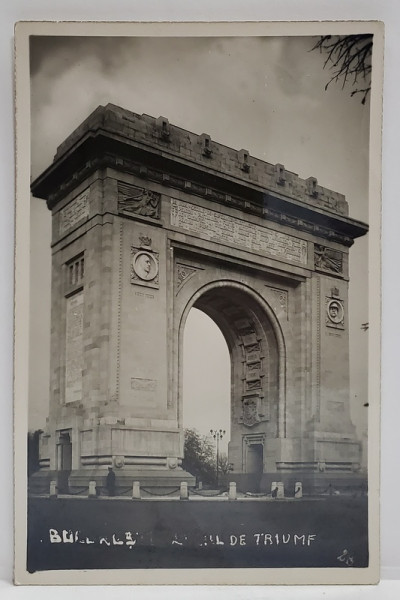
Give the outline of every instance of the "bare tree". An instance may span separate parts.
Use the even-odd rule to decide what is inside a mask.
[[[326,85],[325,90],[333,81],[342,83],[342,90],[348,82],[354,88],[350,95],[362,94],[361,104],[365,104],[367,98],[371,88],[371,62],[373,42],[373,36],[370,34],[356,34],[358,35],[336,36],[327,35],[320,37],[318,41],[311,50],[319,49],[326,57],[324,64],[324,68],[329,68],[333,75]]]

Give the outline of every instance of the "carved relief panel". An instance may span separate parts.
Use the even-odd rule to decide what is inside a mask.
[[[243,383],[244,387],[241,400],[241,412],[238,420],[249,428],[261,422],[269,419],[269,411],[268,400],[265,396],[265,387],[267,384],[267,375],[264,371],[263,365],[266,357],[262,349],[261,341],[257,336],[254,325],[249,319],[242,319],[235,323],[241,334],[241,340],[243,345],[244,355],[243,367],[244,371],[243,376]]]
[[[185,283],[195,275],[199,270],[204,270],[197,267],[190,266],[182,263],[176,263],[175,268],[175,283],[176,295],[178,293]]]
[[[138,215],[143,217],[147,217],[160,220],[161,197],[159,193],[144,188],[140,188],[129,184],[118,182],[118,211],[123,214],[130,216]]]
[[[261,422],[262,419],[261,402],[259,394],[252,394],[254,395],[243,396],[242,403],[242,415],[240,419],[240,422],[249,427]]]
[[[340,275],[343,275],[343,253],[339,251],[318,244],[314,244],[314,262],[316,270]]]
[[[274,311],[278,316],[282,313],[288,320],[288,291],[283,289],[271,287],[272,286],[266,286],[270,296],[271,305]]]

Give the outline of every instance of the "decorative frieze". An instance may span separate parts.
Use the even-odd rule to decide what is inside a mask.
[[[195,181],[174,175],[152,167],[148,167],[131,159],[118,157],[109,153],[106,156],[93,158],[87,161],[82,169],[74,173],[68,181],[64,182],[63,186],[51,193],[49,197],[49,208],[51,208],[80,182],[87,178],[88,174],[100,168],[110,167],[123,170],[147,180],[211,199],[216,202],[263,217],[271,221],[295,227],[295,229],[312,233],[316,235],[342,244],[346,246],[352,246],[353,238],[340,232],[340,230],[335,228],[322,226],[302,218],[292,217],[292,223],[287,222],[287,216],[284,211],[273,209],[259,202],[250,201],[238,196],[234,196],[200,184]],[[342,215],[347,215],[347,210],[345,201],[331,193],[327,195],[324,192],[322,205]],[[286,185],[287,172],[278,169],[275,174],[277,186]],[[126,211],[126,215],[133,214]],[[324,190],[319,185],[319,190]]]

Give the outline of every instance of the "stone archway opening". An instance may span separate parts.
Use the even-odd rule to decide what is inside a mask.
[[[219,328],[212,319],[199,309],[191,308],[185,325],[183,349],[183,428],[195,428],[203,435],[208,435],[211,429],[225,429],[226,435],[222,447],[227,449],[230,431],[231,361],[228,347],[223,335]]]
[[[262,481],[268,479],[267,474],[276,471],[276,458],[277,440],[284,435],[284,353],[283,339],[278,339],[271,316],[268,312],[266,304],[261,302],[254,293],[236,282],[222,281],[210,285],[196,294],[189,306],[190,310],[198,309],[212,319],[222,333],[229,349],[231,377],[230,396],[230,440],[228,448],[228,460],[231,470],[229,477],[237,481],[240,487],[249,491],[258,491],[262,485]],[[205,367],[202,374],[203,378],[209,377]],[[186,411],[183,403],[182,411]]]
[[[216,453],[218,449],[219,475],[223,475],[228,467],[228,445],[230,440],[231,388],[231,360],[227,343],[221,331],[216,323],[202,311],[194,307],[189,311],[184,330],[183,353],[183,392],[182,421],[185,434],[184,460],[185,464],[193,448],[187,448],[186,444],[193,440],[193,434],[189,432],[194,430],[208,446],[214,446],[211,456],[214,473],[210,474],[216,478]],[[218,448],[216,442],[210,434],[210,430],[224,430],[223,436],[218,441]],[[206,469],[203,478],[197,473],[198,479],[206,483],[212,483]],[[185,466],[189,471],[191,467]]]

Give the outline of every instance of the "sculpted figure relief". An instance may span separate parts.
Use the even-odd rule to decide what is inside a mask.
[[[343,269],[343,264],[342,253],[338,251],[316,244],[314,245],[314,251],[315,268],[336,273],[342,273]]]
[[[154,279],[158,273],[158,266],[157,262],[155,258],[151,253],[144,251],[139,251],[133,258],[133,265],[134,271],[139,278],[145,281],[150,281]]]
[[[327,308],[327,312],[329,320],[333,323],[338,324],[342,322],[344,317],[344,309],[342,303],[338,300],[329,300]]]
[[[120,200],[119,204],[121,210],[140,215],[155,218],[159,218],[160,200],[160,195],[154,191],[143,189],[145,190],[139,190],[138,193],[127,196],[123,196]]]

